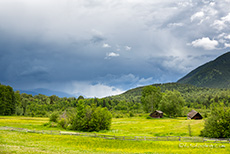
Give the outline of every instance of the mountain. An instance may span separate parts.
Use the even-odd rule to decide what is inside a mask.
[[[230,88],[230,52],[228,52],[220,56],[214,60],[207,63],[199,67],[192,71],[182,78],[177,81],[178,83],[189,84],[200,87],[219,88]]]
[[[62,97],[68,97],[66,98],[71,97],[75,97],[77,96],[70,95],[70,94],[58,91],[54,91],[42,88],[36,88],[38,89],[24,90],[20,90],[19,89],[20,93],[24,93],[34,95],[32,96],[36,95],[41,94],[48,96],[57,95],[55,96]],[[16,89],[15,91],[17,91]]]

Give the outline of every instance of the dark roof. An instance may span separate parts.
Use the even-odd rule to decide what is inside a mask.
[[[188,117],[193,118],[198,112],[194,110],[193,110],[187,114]]]

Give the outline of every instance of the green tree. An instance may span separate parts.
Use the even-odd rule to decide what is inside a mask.
[[[0,115],[10,115],[15,114],[16,106],[16,102],[14,92],[12,87],[3,85],[0,84]]]
[[[84,101],[84,97],[80,95],[77,99],[78,100],[79,100],[83,99]]]
[[[159,107],[160,102],[162,98],[162,96],[161,89],[159,87],[155,87],[151,85],[149,86],[147,86],[143,88],[141,100],[143,107],[144,111],[148,113],[148,112],[152,112],[158,109]]]
[[[82,99],[81,98],[78,102],[76,109],[76,113],[72,123],[72,129],[75,130],[85,130],[85,128],[86,130],[85,125],[87,121],[85,121],[86,115],[86,107],[84,103],[84,100]]]
[[[21,103],[23,110],[23,111],[22,115],[26,115],[27,105],[29,100],[27,98],[23,98],[22,101],[22,105]]]
[[[175,91],[166,91],[163,95],[163,97],[161,101],[161,105],[160,109],[169,116],[172,117],[180,116],[182,115],[183,107],[185,103],[185,102],[179,91],[173,90]]]
[[[111,125],[112,115],[108,110],[109,109],[105,108],[98,107],[94,109],[91,115],[91,118],[89,122],[89,131],[94,131],[105,130],[109,130]]]
[[[209,137],[214,138],[230,138],[230,107],[226,107],[223,103],[217,104],[219,103],[213,103],[211,107],[211,114],[205,122],[205,124],[204,128],[201,132],[201,136]]]

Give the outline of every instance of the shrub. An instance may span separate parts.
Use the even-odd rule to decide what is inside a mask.
[[[230,109],[229,107],[225,107],[222,103],[221,105],[214,104],[213,106],[212,104],[212,109],[211,114],[205,122],[205,124],[204,128],[201,132],[201,136],[216,138],[230,138]]]
[[[108,110],[107,108],[96,107],[95,105],[92,105],[92,107],[84,105],[84,100],[80,99],[78,102],[76,110],[73,110],[65,112],[64,113],[58,121],[59,126],[66,129],[67,128],[72,130],[85,131],[94,131],[107,130],[109,129],[111,125],[112,115]]]
[[[148,116],[147,115],[146,119],[154,119],[152,117]]]
[[[66,119],[62,118],[58,120],[58,125],[63,128],[66,129],[67,125]]]
[[[56,127],[58,125],[56,123],[52,122],[47,122],[49,123],[44,123],[43,126],[50,127]]]
[[[53,112],[50,116],[50,122],[57,122],[57,120],[59,116],[58,112]]]
[[[132,111],[129,111],[129,117],[134,117],[134,115]]]

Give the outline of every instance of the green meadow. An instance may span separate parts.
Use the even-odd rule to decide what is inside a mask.
[[[169,118],[157,119],[147,119],[144,117],[134,117],[130,118],[113,118],[112,121],[111,129],[107,131],[93,132],[96,133],[100,133],[112,135],[125,136],[189,136],[188,127],[189,124],[191,128],[191,135],[194,136],[199,136],[200,132],[203,128],[204,122],[204,120],[188,120],[184,117],[175,118],[173,119]],[[0,116],[0,126],[5,126],[21,128],[25,128],[35,130],[64,130],[57,126],[57,125],[53,123],[49,126],[44,125],[49,122],[49,118],[26,117],[12,116]]]
[[[42,134],[19,132],[14,131],[0,130],[0,153],[8,154],[15,153],[69,153],[124,153],[169,154],[189,154],[198,153],[200,154],[215,153],[219,154],[230,153],[230,144],[226,143],[197,143],[173,141],[136,141],[116,140],[112,140],[100,138],[86,137],[66,135],[56,135]],[[114,118],[112,122],[111,130],[98,132],[104,134],[112,134],[118,136],[188,136],[188,124],[190,124],[193,137],[194,136],[198,136],[204,125],[204,121],[202,120],[194,121],[196,120],[186,120],[185,117],[172,119],[167,118],[161,119],[147,119],[144,117],[135,117],[131,118]],[[55,125],[45,126],[49,121],[49,118],[22,117],[0,116],[0,127],[5,126],[21,128],[25,128],[33,130],[57,130],[64,131]]]

